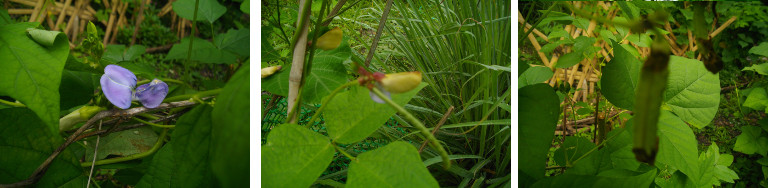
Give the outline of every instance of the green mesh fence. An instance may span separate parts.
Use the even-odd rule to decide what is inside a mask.
[[[271,129],[285,122],[287,115],[287,101],[285,98],[281,98],[272,108],[268,110],[262,118],[261,136],[261,143],[266,144],[267,137]],[[350,159],[343,155],[337,152],[335,155],[334,159],[321,176],[334,175],[331,179],[342,183],[346,182],[346,173],[338,173],[348,168],[348,166]],[[340,147],[350,150],[354,155],[385,146],[389,141],[385,139],[370,137],[357,143],[347,145],[339,144]],[[299,116],[299,124],[303,125],[306,124],[313,115],[315,110],[320,107],[319,103],[312,108],[302,107]],[[384,124],[393,130],[391,134],[402,136],[406,134],[406,131],[398,125],[397,121],[393,118],[391,118]],[[317,121],[311,126],[311,130],[327,136],[328,135],[324,125],[324,118],[321,116],[319,121]],[[269,104],[273,98],[264,98],[264,104]],[[267,109],[262,108],[262,112]],[[266,108],[266,105],[261,106]]]

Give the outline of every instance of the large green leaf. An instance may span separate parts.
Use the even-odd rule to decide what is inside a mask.
[[[671,56],[669,64],[669,68],[670,72],[668,80],[668,84],[664,94],[664,101],[680,119],[698,128],[702,128],[708,125],[714,118],[719,105],[720,95],[720,81],[718,75],[710,73],[704,66],[701,61],[675,56]]]
[[[173,9],[179,16],[184,18],[188,20],[203,21],[207,21],[211,24],[225,13],[227,9],[216,0],[179,0],[173,3]],[[198,6],[197,19],[193,19],[195,9],[195,5],[196,1],[199,1]]]
[[[60,110],[65,110],[81,105],[86,104],[92,97],[95,89],[93,85],[93,78],[91,73],[85,72],[64,70],[62,74],[61,83],[59,89],[59,94],[61,98],[60,103]]]
[[[614,57],[603,69],[603,74],[600,81],[602,93],[607,100],[618,107],[633,111],[636,90],[640,74],[640,70],[642,63],[627,50],[614,42],[613,47]]]
[[[223,187],[230,187],[238,185],[246,185],[249,181],[249,138],[250,126],[249,122],[250,116],[249,106],[250,96],[249,83],[250,68],[249,63],[245,63],[228,82],[217,99],[216,105],[212,113],[212,118],[215,126],[212,129],[211,165],[214,173]]]
[[[728,154],[720,154],[717,144],[713,143],[706,152],[706,156],[714,157],[715,162],[713,166],[714,168],[714,176],[717,180],[711,183],[716,186],[720,186],[721,185],[719,180],[731,183],[734,183],[734,179],[739,179],[738,175],[732,170],[728,168],[733,161],[733,156]],[[701,160],[701,155],[700,158]]]
[[[0,26],[2,26],[8,24],[13,24],[14,22],[10,17],[8,13],[8,11],[3,8],[0,8]]]
[[[595,144],[588,139],[583,137],[579,137],[569,136],[565,140],[561,147],[554,152],[554,159],[556,163],[562,166],[570,165],[572,162],[586,154],[587,152],[595,147]]]
[[[767,106],[768,108],[768,96],[766,93],[765,89],[760,87],[754,87],[747,95],[747,97],[745,101],[744,101],[742,105],[753,109],[762,111],[766,109]]]
[[[213,176],[210,165],[208,161],[211,138],[211,128],[213,127],[211,117],[212,106],[206,105],[199,105],[179,118],[172,134],[170,141],[153,157],[150,167],[136,186],[156,187],[154,186],[171,187],[211,187],[213,182]]]
[[[438,183],[423,164],[415,147],[408,143],[401,141],[396,141],[375,150],[366,152],[359,155],[350,164],[346,187],[361,187],[365,188],[372,187],[439,187]]]
[[[282,124],[272,130],[267,139],[267,143],[262,146],[261,155],[261,171],[262,187],[309,187],[323,172],[333,159],[335,149],[327,137],[303,127],[295,124]],[[419,163],[415,165],[423,168],[423,164]]]
[[[6,108],[0,110],[0,141],[0,152],[3,156],[0,159],[0,184],[5,184],[14,183],[28,178],[36,169],[41,164],[63,143],[63,138],[57,134],[51,133],[48,129],[46,124],[29,109],[25,108]],[[59,187],[77,177],[83,172],[82,168],[70,149],[66,149],[54,159],[47,171],[36,185],[36,187]]]
[[[368,89],[363,87],[355,86],[349,90],[337,94],[326,107],[324,115],[329,136],[337,143],[346,144],[350,144],[364,139],[374,132],[386,122],[391,116],[395,114],[396,110],[386,104],[377,103],[372,100]],[[419,91],[428,84],[422,83],[418,87],[408,92],[400,94],[392,94],[392,100],[399,105],[403,106],[409,102]]]
[[[744,71],[748,70],[757,72],[759,74],[764,75],[768,75],[768,63],[764,63],[760,64],[755,64],[751,66],[743,68],[742,71]]]
[[[250,50],[249,39],[250,33],[249,29],[241,29],[237,30],[233,29],[229,29],[225,34],[221,35],[217,35],[214,39],[215,39],[214,44],[221,50],[225,50],[233,53],[237,55],[242,58],[248,57]]]
[[[765,157],[768,152],[768,139],[761,128],[756,126],[741,126],[741,134],[737,138],[736,142],[734,146],[734,151],[738,151],[747,154],[753,154],[757,153]]]
[[[543,178],[547,155],[553,138],[559,114],[559,100],[553,88],[545,84],[534,84],[519,89],[519,99],[518,110],[520,119],[518,120],[519,126],[518,128],[519,134],[518,143],[524,143],[519,145],[518,152],[526,155],[519,155],[518,159],[521,181],[530,181],[524,184],[530,185],[533,181]],[[534,178],[531,180],[524,179],[522,175]]]
[[[172,147],[175,164],[174,173],[171,178],[171,185],[175,187],[211,187],[213,176],[209,161],[210,155],[209,151],[211,146],[211,130],[213,126],[211,115],[213,108],[208,105],[203,104],[196,107],[179,118],[171,136],[171,142],[176,142]],[[248,161],[236,161],[241,163],[246,166]]]
[[[169,60],[176,59],[187,60],[188,53],[192,53],[190,59],[204,63],[228,64],[235,63],[236,59],[234,54],[228,51],[224,51],[217,48],[210,42],[199,38],[193,37],[194,42],[193,43],[192,52],[189,51],[189,42],[190,40],[188,36],[187,38],[182,39],[180,43],[174,45],[170,50],[164,60]]]
[[[136,185],[136,187],[171,187],[171,178],[174,174],[174,167],[175,165],[173,149],[172,148],[174,143],[170,142],[163,147],[157,151],[152,159],[148,168]]]
[[[656,157],[656,161],[661,164],[667,165],[679,170],[694,180],[695,183],[700,181],[694,177],[699,174],[699,167],[697,145],[697,141],[693,132],[689,126],[679,118],[670,112],[665,110],[661,110],[659,120],[658,130],[659,138],[659,149]]]
[[[26,29],[36,27],[38,23],[19,23],[0,26],[0,81],[0,96],[9,96],[21,102],[37,114],[44,123],[49,127],[50,131],[58,133],[59,104],[59,85],[62,77],[62,73],[69,51],[68,41],[63,33],[48,37],[55,37],[53,45],[49,47],[44,46],[34,41],[26,34]]]
[[[555,66],[557,68],[568,68],[579,63],[579,62],[583,60],[583,56],[581,52],[571,52],[560,56],[560,57]]]
[[[351,49],[345,38],[338,48],[329,51],[317,50],[315,55],[310,73],[305,75],[307,76],[302,91],[302,102],[307,103],[320,103],[322,98],[329,94],[335,89],[343,84],[348,80],[347,72],[343,62],[351,56]],[[289,78],[292,67],[290,63],[282,66],[282,70],[269,77],[262,80],[262,89],[278,95],[284,96],[288,95]]]
[[[582,187],[586,188],[593,187],[649,187],[656,176],[657,170],[654,168],[649,168],[648,170],[640,172],[623,169],[614,169],[601,172],[599,175],[581,175],[565,174],[546,178],[531,186],[536,188],[545,187],[550,187],[554,188],[561,187]]]
[[[768,56],[768,42],[762,42],[760,45],[753,47],[748,51],[750,52],[748,53],[755,54],[763,56]]]
[[[116,132],[100,138],[97,154],[97,160],[105,159],[108,155],[125,156],[145,152],[151,149],[159,137],[152,129],[151,127],[142,127],[140,128]],[[85,151],[86,157],[86,161],[92,161],[93,159],[95,138],[93,138],[88,140]]]
[[[518,89],[528,85],[530,85],[544,82],[544,81],[548,80],[553,76],[553,72],[548,67],[538,66],[534,66],[529,68],[519,76],[518,83]]]
[[[267,26],[262,26],[261,29],[261,54],[260,54],[262,63],[263,62],[267,62],[279,59],[281,56],[274,48],[272,44],[269,39],[273,29],[273,27]]]

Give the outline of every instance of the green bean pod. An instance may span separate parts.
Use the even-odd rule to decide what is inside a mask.
[[[634,142],[633,151],[638,161],[647,163],[653,165],[658,149],[658,143],[657,128],[660,113],[660,109],[663,98],[664,91],[666,87],[669,73],[668,65],[670,57],[670,50],[667,43],[657,38],[653,43],[650,55],[643,65],[638,86],[636,93],[634,117]]]

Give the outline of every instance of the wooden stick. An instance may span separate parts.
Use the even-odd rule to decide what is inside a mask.
[[[112,11],[110,14],[109,20],[107,25],[105,35],[103,39],[103,45],[106,46],[108,42],[109,37],[112,32],[114,21],[115,21],[116,13],[118,7],[116,4],[120,1],[118,0],[114,0],[114,2],[112,2]],[[108,0],[104,0],[106,6]]]
[[[54,26],[53,30],[55,31],[59,31],[60,30],[59,27],[64,20],[66,16],[66,12],[68,11],[61,11],[55,25]],[[69,8],[69,4],[70,6],[72,0],[66,0],[64,4],[64,6],[62,10],[66,10]]]
[[[119,18],[116,25],[112,35],[110,39],[110,43],[115,43],[117,35],[118,35],[120,28],[121,30],[123,26],[126,18],[125,17],[125,12],[128,6],[128,3],[126,2],[122,2],[121,4],[117,4],[120,6],[119,17]]]
[[[53,19],[52,21],[50,14],[49,16],[48,12],[50,11],[46,11],[50,9],[50,7],[48,7],[45,12],[43,12],[44,14],[43,18],[41,18],[40,22],[41,21],[43,21],[42,19],[43,19],[45,19],[45,20],[48,25],[49,29],[53,29],[54,25]]]
[[[738,17],[736,16],[732,16],[732,17],[717,29],[711,33],[709,34],[710,38],[714,38],[716,36],[721,32],[728,26],[734,22]]]
[[[529,33],[528,38],[534,47],[544,64],[544,65],[550,67],[551,69],[555,69],[554,68],[550,63],[548,60],[548,59],[544,53],[540,51],[541,49],[541,47],[535,38],[531,33],[530,35]]]
[[[521,12],[518,10],[518,23],[526,25],[525,26],[525,30],[521,32],[524,33],[525,33],[532,28],[532,25],[526,23],[524,17],[523,17]],[[545,35],[536,29],[534,27],[532,33],[536,34],[538,36],[548,42],[550,42],[549,41],[546,35]]]
[[[28,21],[29,22],[35,22],[37,20],[38,16],[39,15],[43,5],[45,1],[46,0],[38,0],[34,7],[34,8],[33,12]]]
[[[144,18],[143,13],[145,4],[147,3],[149,3],[142,0],[138,0],[141,2],[140,5],[137,17],[137,19],[135,19],[135,25],[133,34],[131,40],[130,45],[132,46],[135,44],[136,40],[139,30],[140,26],[143,21]]]
[[[76,22],[75,19],[80,17],[80,10],[81,10],[84,3],[88,1],[86,0],[77,0],[76,5],[76,9],[74,13],[75,14],[71,14],[70,18],[66,27],[63,31],[67,34],[75,33],[75,36],[77,32],[70,32],[70,29],[73,28],[73,22],[74,21],[75,26],[78,22],[79,24],[79,18]],[[72,42],[75,42],[75,37],[72,37]],[[78,28],[76,27],[74,27],[74,28]]]
[[[66,10],[68,15],[73,15],[73,14],[76,10],[76,8],[72,7],[67,8],[69,9],[63,9],[64,5],[64,4],[57,2],[56,1],[55,6],[55,8],[51,11],[54,13],[58,13],[62,11],[62,10]],[[37,3],[37,1],[29,0],[9,0],[7,1],[18,3],[20,4],[34,7]],[[93,14],[95,14],[95,11],[91,11],[92,9],[91,7],[91,10],[87,11],[83,11],[83,14],[87,15],[88,18],[93,18]]]
[[[433,129],[431,133],[432,134],[434,135],[439,128],[443,125],[451,113],[454,108],[454,106],[450,106],[448,110],[446,111],[441,119],[438,123]],[[424,142],[419,149],[419,153],[421,153],[429,141],[430,140],[425,140]]]

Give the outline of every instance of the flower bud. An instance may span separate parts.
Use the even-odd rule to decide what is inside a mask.
[[[282,68],[280,67],[282,66],[269,66],[271,67],[262,68],[261,71],[261,78],[265,78],[273,74]]]
[[[415,71],[413,72],[405,72],[389,74],[384,75],[382,78],[377,78],[382,87],[387,91],[394,93],[403,93],[411,90],[417,87],[421,83],[422,77],[420,72]]]
[[[338,27],[335,28],[327,32],[318,38],[317,39],[317,43],[314,45],[318,48],[325,50],[331,50],[337,48],[341,43],[341,39],[342,41],[343,34],[342,30]]]
[[[76,123],[85,122],[92,117],[97,113],[106,109],[102,107],[96,106],[83,106],[60,119],[59,128],[60,131],[64,131],[71,130]]]

